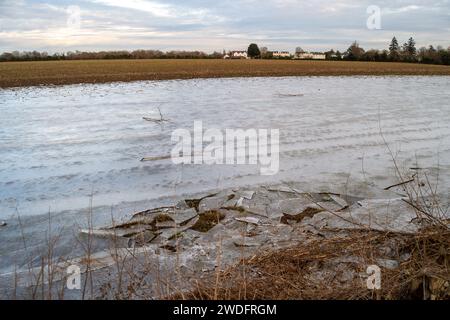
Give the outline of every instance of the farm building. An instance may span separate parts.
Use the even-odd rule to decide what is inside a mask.
[[[285,51],[273,51],[272,53],[274,58],[290,58],[291,56],[291,54],[289,52]]]
[[[248,59],[248,56],[247,51],[231,51],[228,56],[232,59]]]
[[[299,47],[296,51],[294,58],[294,59],[311,60],[326,60],[326,54],[322,53],[314,52],[306,52],[304,51],[300,48]]]

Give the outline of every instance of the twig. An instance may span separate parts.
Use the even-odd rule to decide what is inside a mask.
[[[432,221],[436,222],[440,225],[448,229],[448,227],[444,222],[437,218],[432,215],[424,210],[420,208],[411,202],[405,199],[402,199],[402,201],[403,201],[414,208],[415,209],[425,215]]]
[[[145,157],[140,160],[142,162],[153,161],[166,160],[171,159],[171,156],[169,155],[165,156],[151,157]]]
[[[389,190],[395,187],[401,186],[415,181],[415,178],[413,178],[407,181],[401,182],[397,184],[395,184],[385,188],[384,190]]]

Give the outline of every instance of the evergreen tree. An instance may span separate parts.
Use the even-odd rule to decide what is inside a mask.
[[[405,42],[402,46],[402,53],[404,53],[406,55],[410,54],[409,53],[409,48],[408,43]]]
[[[399,56],[399,52],[400,48],[397,40],[396,37],[394,37],[391,42],[390,46],[389,47],[389,56],[391,60],[398,60]]]
[[[415,56],[417,51],[416,47],[416,43],[414,39],[412,37],[408,40],[407,44],[407,48],[409,55],[414,56]]]

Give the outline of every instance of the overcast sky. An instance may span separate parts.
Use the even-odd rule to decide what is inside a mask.
[[[394,34],[402,44],[412,35],[420,46],[434,44],[450,47],[450,0],[379,0],[335,0],[331,1],[317,0],[167,0],[82,0],[74,1],[34,0],[0,0],[0,52],[16,50],[36,50],[49,52],[75,50],[158,49],[165,51],[175,49],[214,51],[234,49],[246,49],[250,41],[273,50],[288,50],[292,52],[298,45],[306,50],[323,51],[331,48],[345,50],[355,39],[365,48],[385,49]],[[381,9],[381,30],[368,30],[367,25],[367,7],[375,5]],[[80,19],[78,19],[77,6],[80,10]]]

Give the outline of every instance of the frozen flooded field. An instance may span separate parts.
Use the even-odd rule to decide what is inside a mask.
[[[10,220],[19,214],[24,217],[67,212],[74,214],[85,212],[90,205],[90,194],[94,210],[118,214],[128,214],[181,196],[230,187],[295,182],[305,191],[325,190],[377,197],[377,192],[393,182],[394,173],[392,160],[380,134],[380,128],[403,168],[420,166],[440,175],[439,192],[449,195],[450,186],[450,77],[294,77],[290,78],[249,78],[143,82],[27,88],[0,90],[0,220]],[[263,128],[280,130],[280,170],[276,176],[261,176],[257,166],[239,166],[175,165],[169,160],[141,162],[142,157],[169,156],[174,144],[171,140],[172,131],[180,128],[193,129],[194,120],[202,120],[204,128],[233,129]],[[142,117],[159,117],[158,108],[170,122],[159,124],[146,121]]]

